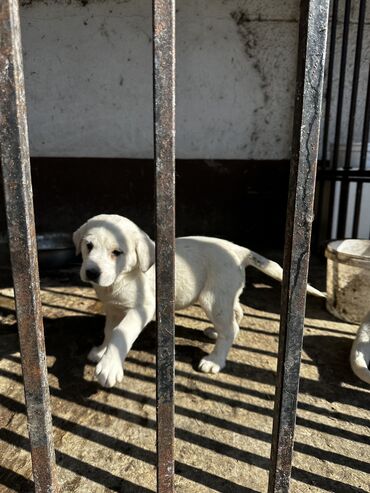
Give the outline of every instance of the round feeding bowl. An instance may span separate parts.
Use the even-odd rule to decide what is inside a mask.
[[[336,317],[348,322],[357,323],[361,322],[370,309],[370,240],[359,240],[340,240],[329,243],[326,249],[325,255],[327,258],[327,279],[326,283],[327,295],[327,301],[326,306],[329,312]]]
[[[38,257],[40,268],[49,269],[60,268],[64,267],[74,261],[75,261],[75,249],[70,234],[62,233],[49,233],[37,235],[37,241]]]
[[[72,240],[71,235],[66,233],[46,233],[46,234],[37,234],[37,244],[39,267],[45,270],[61,268],[65,267],[75,260],[75,252]],[[3,267],[10,267],[9,247],[7,238],[3,237],[0,240],[0,262]]]

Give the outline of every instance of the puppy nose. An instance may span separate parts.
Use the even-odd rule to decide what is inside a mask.
[[[93,269],[87,269],[86,272],[86,276],[88,280],[93,281],[97,280],[99,277],[101,273],[99,269],[91,268]]]

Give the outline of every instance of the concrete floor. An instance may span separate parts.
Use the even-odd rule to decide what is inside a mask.
[[[155,491],[155,327],[151,324],[140,337],[126,362],[124,382],[112,389],[102,389],[94,380],[94,368],[85,360],[89,349],[100,340],[103,326],[101,307],[90,288],[80,286],[75,272],[61,272],[57,277],[42,278],[46,343],[58,472],[62,492],[96,493],[109,491],[144,492]],[[178,314],[176,344],[176,460],[176,493],[231,492],[265,492],[267,488],[274,393],[280,290],[279,284],[251,270],[247,272],[247,286],[242,298],[245,314],[239,336],[231,352],[226,369],[220,375],[204,375],[195,370],[197,362],[213,346],[201,332],[209,325],[200,308],[194,307]],[[348,357],[356,326],[335,320],[326,311],[321,300],[310,297],[308,301],[291,491],[297,493],[326,491],[347,493],[370,491],[370,389],[351,374]],[[31,471],[17,334],[11,288],[5,287],[0,292],[1,345],[0,350],[0,491],[32,492]],[[310,282],[323,289],[324,267],[317,265]]]

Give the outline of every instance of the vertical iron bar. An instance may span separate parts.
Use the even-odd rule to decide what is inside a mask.
[[[365,170],[366,168],[367,154],[369,137],[370,117],[370,64],[369,64],[367,92],[365,107],[363,127],[362,141],[360,159],[360,170]],[[355,207],[355,211],[352,235],[354,239],[358,236],[358,231],[361,208],[362,195],[363,181],[358,181],[356,191]]]
[[[331,158],[332,169],[337,169],[338,165],[338,156],[341,131],[341,126],[345,80],[348,39],[350,22],[351,0],[346,0],[345,4],[345,8],[342,40],[341,61],[339,79],[338,92],[337,107],[336,122],[334,143],[333,154]],[[334,213],[334,206],[335,190],[336,186],[335,177],[332,177],[330,184],[329,206],[328,223],[328,237],[331,237],[332,224]],[[338,225],[341,219],[338,214]],[[343,180],[340,185],[343,186],[344,180]]]
[[[330,35],[330,40],[328,60],[328,64],[327,83],[325,99],[325,115],[324,117],[322,153],[321,159],[322,161],[322,169],[327,169],[328,153],[328,144],[330,123],[331,105],[334,65],[336,45],[337,22],[338,18],[338,0],[333,0],[332,5],[332,17]],[[317,232],[315,240],[315,244],[316,250],[319,245],[320,239],[321,227],[323,220],[323,211],[325,185],[326,184],[323,178],[320,183],[317,200],[319,217],[316,223],[316,230]]]
[[[351,157],[353,134],[356,110],[357,97],[360,71],[361,62],[362,46],[365,17],[366,7],[366,0],[361,0],[360,2],[356,46],[354,69],[352,83],[352,90],[348,126],[348,130],[344,165],[344,169],[350,169],[351,165],[350,161]],[[345,230],[348,204],[349,186],[349,180],[346,180],[342,183],[339,204],[337,232],[337,238],[344,238],[345,234]]]
[[[175,250],[175,0],[153,0],[153,55],[154,99],[154,137],[156,176],[156,289],[157,311],[157,487],[158,493],[172,493],[174,488],[174,338],[175,264],[174,260]]]
[[[326,97],[324,124],[323,133],[323,141],[322,160],[324,167],[327,160],[327,155],[328,141],[330,121],[331,99],[332,94],[333,74],[335,53],[336,41],[337,24],[338,12],[338,0],[333,0],[332,15],[332,19],[330,37],[330,45],[327,80]]]
[[[55,459],[48,384],[39,284],[37,252],[34,219],[28,140],[19,14],[17,0],[3,0],[0,4],[0,137],[2,169],[11,259],[16,302],[17,319],[21,352],[33,471],[36,492],[57,492],[58,488],[55,472]]]
[[[292,155],[289,188],[288,207],[284,256],[284,271],[282,291],[280,331],[277,376],[269,484],[268,492],[288,492],[292,463],[292,455],[299,382],[299,377],[305,308],[305,301],[313,212],[314,193],[319,139],[319,132],[324,73],[329,4],[329,0],[301,0],[297,76],[295,112],[293,130]]]

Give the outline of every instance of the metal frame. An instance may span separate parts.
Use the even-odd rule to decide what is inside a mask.
[[[0,132],[2,165],[7,211],[8,228],[21,348],[35,487],[38,492],[56,492],[58,488],[55,473],[55,466],[41,309],[28,145],[18,9],[17,0],[3,0],[0,9]],[[276,392],[269,492],[288,491],[291,469],[305,305],[305,296],[311,231],[324,65],[329,0],[302,0],[301,4],[296,101],[285,250],[277,386]],[[160,493],[174,492],[174,312],[175,178],[175,0],[153,0],[154,135],[156,174],[156,265],[158,338],[157,343],[157,488]]]
[[[347,139],[344,169],[350,169],[350,162],[352,147],[353,136],[356,108],[358,87],[359,83],[361,56],[366,6],[366,0],[361,0],[360,3],[358,25],[357,31],[356,50],[352,83],[352,90],[350,107],[349,122],[347,133]],[[349,194],[349,182],[344,181],[341,188],[340,198],[339,217],[345,217],[347,211]],[[338,221],[337,236],[339,237],[343,237],[345,233],[345,221]]]
[[[342,48],[341,53],[341,62],[339,80],[337,107],[337,116],[335,130],[335,136],[333,154],[333,161],[337,167],[339,148],[339,144],[341,133],[341,123],[343,107],[344,87],[345,83],[346,67],[347,51],[349,31],[351,8],[351,0],[346,0],[345,5]],[[335,191],[335,184],[333,181],[330,191],[330,203],[331,205],[330,210],[332,215],[333,210]],[[330,225],[332,221],[332,216],[331,216],[329,220]]]
[[[311,235],[318,150],[321,108],[324,74],[329,0],[303,0],[301,4],[298,54],[296,96],[288,203],[288,207],[284,255],[284,272],[282,288],[280,329],[276,388],[269,486],[269,493],[289,491],[297,401],[299,386],[299,376],[304,322],[306,291]]]
[[[49,396],[40,294],[36,239],[33,206],[24,84],[18,4],[17,0],[3,0],[0,5],[0,136],[2,169],[11,260],[16,302],[18,327],[29,429],[35,490],[39,492],[57,492],[58,488],[55,472],[55,458]]]
[[[154,138],[156,181],[156,290],[157,350],[157,493],[169,493],[174,491],[174,369],[175,345],[175,316],[174,312],[175,288],[175,265],[174,261],[175,243],[175,0],[153,0],[153,71],[154,93]]]
[[[348,40],[351,29],[355,29],[350,22],[351,0],[346,0],[343,21],[342,43],[340,48],[339,77],[338,91],[336,95],[336,102],[335,121],[331,120],[334,73],[336,69],[334,61],[336,57],[337,46],[336,40],[339,4],[337,0],[333,0],[329,58],[326,88],[326,102],[322,143],[321,163],[318,175],[319,186],[318,209],[319,219],[317,223],[318,230],[315,237],[316,246],[331,239],[348,237],[347,228],[348,209],[351,183],[356,183],[356,187],[352,230],[350,235],[353,239],[358,237],[363,185],[370,181],[370,170],[366,168],[366,158],[369,139],[370,105],[370,66],[367,61],[362,61],[362,50],[366,12],[366,0],[360,0],[359,4],[354,63],[351,81],[351,93],[348,117],[348,127],[343,130],[343,107],[345,88],[345,80],[349,77],[347,65]],[[355,121],[361,111],[363,111],[363,124],[359,167],[354,167],[351,158]],[[358,89],[362,71],[366,73],[368,69],[366,104],[363,110],[358,103]],[[339,146],[345,130],[346,134],[346,146],[343,166],[339,168]],[[338,218],[335,230],[332,234],[334,215],[334,207],[337,183],[341,182],[338,197]],[[332,155],[328,156],[329,129],[331,124],[335,125],[334,145]],[[366,67],[361,63],[367,63]]]

